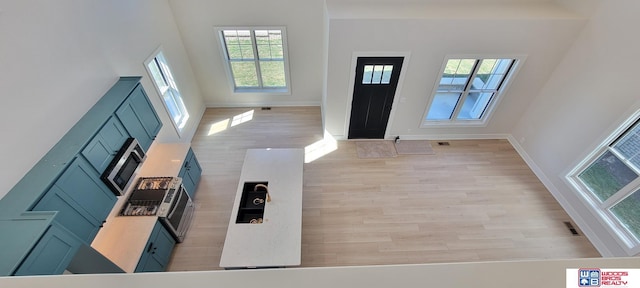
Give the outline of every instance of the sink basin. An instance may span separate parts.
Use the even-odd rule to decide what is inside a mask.
[[[247,208],[251,209],[252,208],[263,209],[265,205],[266,199],[266,191],[249,191],[246,193],[246,197],[247,196],[241,204],[241,208]]]
[[[263,222],[263,220],[264,210],[252,209],[244,209],[240,211],[239,211],[236,223],[242,223],[259,224]],[[254,211],[249,211],[251,210],[256,210]]]
[[[259,224],[263,222],[263,218],[265,207],[267,200],[267,192],[265,188],[260,186],[256,187],[256,185],[260,184],[268,186],[268,182],[244,182],[243,187],[242,194],[237,216],[236,223],[244,223]]]

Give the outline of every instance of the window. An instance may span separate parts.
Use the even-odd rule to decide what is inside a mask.
[[[153,80],[154,85],[159,93],[177,131],[181,132],[187,122],[189,115],[186,109],[181,96],[162,51],[158,50],[151,59],[147,60],[145,63],[147,70]]]
[[[218,29],[227,66],[235,92],[265,92],[288,93],[289,89],[287,53],[286,44],[286,34],[284,28],[272,29],[262,28],[258,29]]]
[[[573,171],[568,176],[569,181],[576,189],[582,193],[597,211],[621,238],[634,253],[640,251],[640,195],[640,127],[640,110],[635,116],[612,135],[604,143]]]
[[[511,77],[519,60],[511,58],[503,59],[498,58],[484,59],[472,59],[450,58],[445,61],[444,68],[423,121],[423,125],[438,124],[483,124],[488,116],[493,105]]]

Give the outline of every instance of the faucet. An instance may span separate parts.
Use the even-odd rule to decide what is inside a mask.
[[[268,186],[264,184],[256,184],[254,187],[254,191],[258,191],[258,187],[261,187],[265,189],[266,191],[266,202],[270,202],[271,200],[270,194],[269,191]]]

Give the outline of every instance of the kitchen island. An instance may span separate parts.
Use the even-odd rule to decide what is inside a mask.
[[[303,169],[304,151],[300,149],[251,149],[247,150],[233,207],[219,266],[228,269],[245,268],[285,267],[299,266],[301,261],[302,203]],[[243,202],[242,194],[246,183],[263,183],[267,181],[268,193],[271,199],[264,202],[262,218],[254,223],[239,223],[239,208]]]

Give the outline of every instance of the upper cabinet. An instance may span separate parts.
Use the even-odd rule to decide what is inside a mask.
[[[158,133],[162,127],[162,123],[146,95],[141,86],[138,86],[131,94],[129,97],[115,113],[125,128],[131,136],[137,139],[143,149],[147,151]]]
[[[182,178],[182,183],[190,197],[193,199],[195,195],[195,191],[199,182],[202,173],[202,169],[191,147],[188,152],[183,165],[180,171],[178,176]]]
[[[117,117],[111,117],[96,135],[82,151],[82,154],[101,175],[113,159],[130,135]]]

